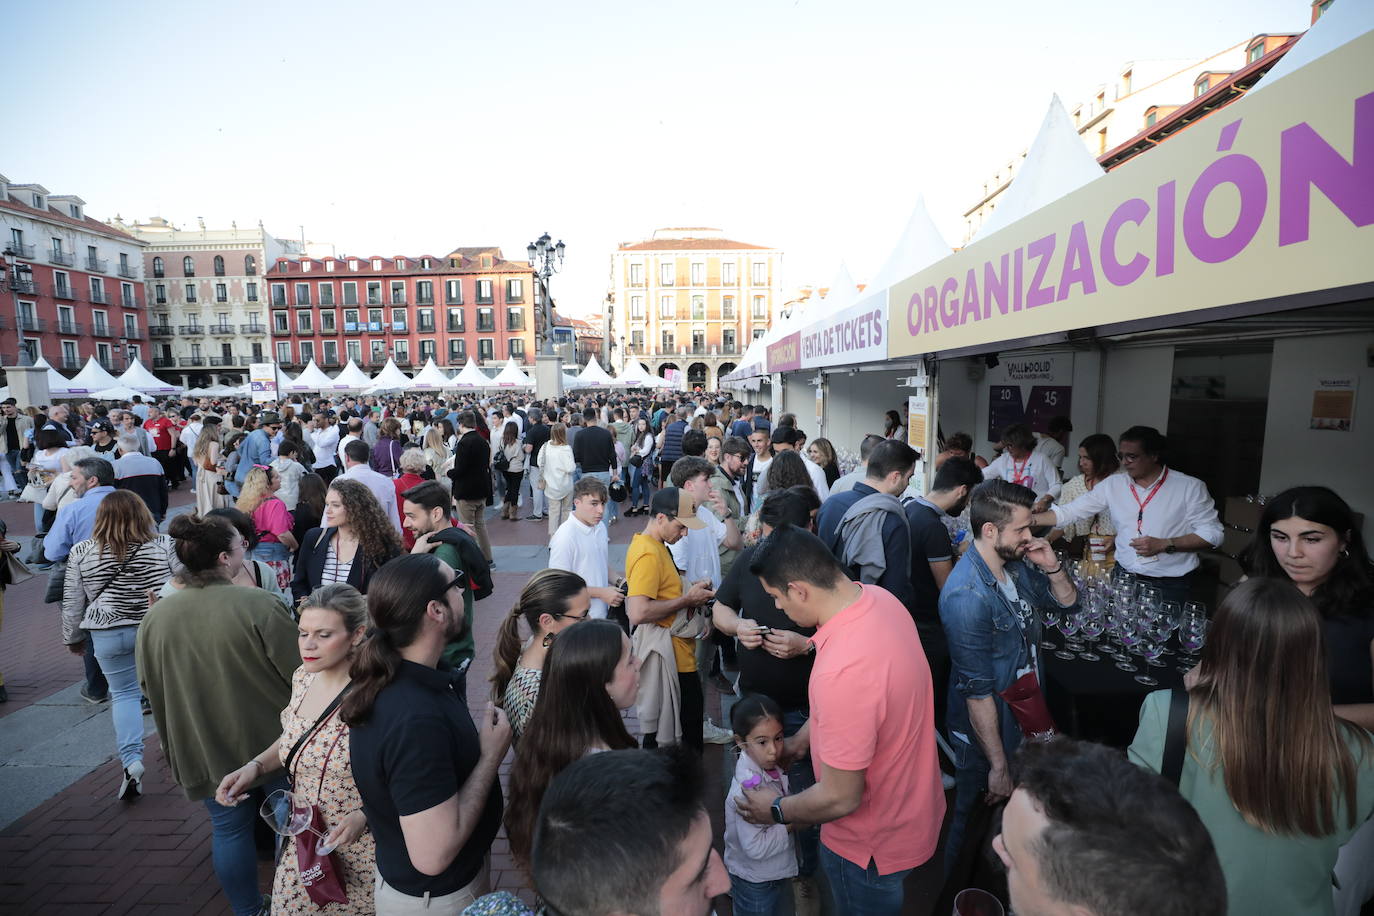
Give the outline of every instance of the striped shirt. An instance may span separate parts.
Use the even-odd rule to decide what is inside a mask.
[[[62,617],[63,641],[69,644],[81,641],[79,631],[137,625],[148,610],[147,590],[159,588],[179,570],[172,538],[162,533],[149,541],[130,548],[122,565],[109,551],[102,551],[94,538],[81,541],[71,549],[65,578]]]
[[[353,563],[356,559],[356,552],[354,559],[346,562],[340,562],[336,550],[336,538],[331,538],[327,548],[326,560],[322,572],[321,585],[336,582],[347,582]]]

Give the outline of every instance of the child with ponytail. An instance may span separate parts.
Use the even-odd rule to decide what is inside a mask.
[[[500,626],[494,652],[493,701],[504,709],[511,724],[513,737],[518,740],[527,724],[539,692],[545,656],[557,633],[586,618],[590,607],[590,598],[585,581],[575,573],[554,569],[545,569],[532,577],[523,589],[519,599]],[[527,639],[521,640],[520,624],[522,617],[531,634]]]

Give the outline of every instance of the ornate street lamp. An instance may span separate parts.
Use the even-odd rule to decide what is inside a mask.
[[[555,245],[547,231],[537,240],[527,246],[528,261],[542,287],[543,344],[540,351],[542,355],[549,356],[554,355],[552,332],[552,309],[549,282],[552,275],[560,270],[564,262],[565,244],[560,239]]]

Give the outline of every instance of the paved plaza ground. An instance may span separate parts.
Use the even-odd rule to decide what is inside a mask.
[[[41,602],[46,578],[42,576],[4,592],[5,614],[0,639],[0,666],[11,699],[0,707],[0,914],[226,914],[230,911],[216,881],[210,859],[210,821],[201,803],[191,801],[173,784],[149,717],[144,795],[130,804],[115,799],[120,774],[108,704],[92,706],[79,697],[82,663],[61,644],[58,608]],[[490,521],[496,554],[495,593],[475,606],[477,653],[469,678],[469,696],[474,709],[483,705],[496,629],[531,573],[546,565],[547,523]],[[720,747],[707,745],[706,766],[722,778],[712,781],[708,802],[720,847],[723,799],[733,765]],[[938,858],[908,879],[908,914],[929,914],[939,889]],[[503,831],[492,849],[492,879],[495,886],[532,898],[511,858]],[[0,510],[11,537],[26,542],[33,531],[32,506],[5,501]],[[625,547],[642,520],[622,519],[611,528],[613,566],[623,562]],[[722,694],[708,688],[707,708],[719,723]],[[174,492],[172,504],[184,512],[191,496]],[[270,889],[271,865],[261,864],[261,886]],[[720,916],[730,913],[727,897],[716,906]]]

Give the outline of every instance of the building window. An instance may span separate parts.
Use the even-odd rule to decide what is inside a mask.
[[[386,342],[382,340],[369,340],[370,352],[369,360],[372,364],[379,365],[383,364],[387,358],[387,351]]]
[[[77,350],[77,346],[75,342],[65,340],[61,342],[63,354],[63,359],[64,367],[69,368],[77,368],[79,359]]]
[[[660,285],[666,286],[670,286],[674,285],[675,276],[674,275],[674,265],[671,261],[660,263]]]
[[[392,281],[390,284],[390,304],[395,305],[406,303],[405,281]]]
[[[109,335],[108,314],[102,311],[92,311],[92,332],[97,336],[105,337]]]
[[[448,361],[451,365],[456,364],[460,364],[466,361],[466,355],[465,340],[458,338],[448,340],[448,350],[449,356]]]
[[[630,296],[630,317],[633,319],[644,319],[644,301],[643,296]]]
[[[325,365],[333,366],[338,364],[338,345],[337,341],[329,340],[322,343],[322,358]]]
[[[1205,76],[1195,83],[1194,96],[1195,98],[1200,97],[1206,93],[1210,87],[1210,78]]]
[[[432,304],[434,300],[433,289],[433,281],[429,280],[421,280],[416,282],[416,294],[417,304]]]
[[[358,271],[360,268],[360,262],[355,259],[349,259],[348,266],[350,271]]]
[[[1121,83],[1121,90],[1119,98],[1130,94],[1132,90],[1132,82],[1133,72],[1129,70],[1122,74]]]
[[[417,331],[421,333],[434,333],[436,329],[435,324],[434,310],[431,308],[422,308],[417,310]]]
[[[139,337],[137,320],[136,316],[130,315],[124,315],[124,336],[127,338],[135,338]]]
[[[665,295],[660,297],[660,318],[667,319],[671,319],[675,318],[676,309],[675,304],[675,297],[671,295]]]
[[[704,285],[705,279],[705,264],[698,262],[693,262],[690,266],[690,284],[693,286],[699,286]]]
[[[250,276],[256,276],[256,259],[252,254],[245,256],[244,263],[244,267],[245,275]]]
[[[631,338],[631,353],[643,354],[644,350],[644,332],[641,330],[633,330]]]
[[[1145,128],[1152,128],[1157,123],[1158,113],[1156,110],[1152,110],[1146,115],[1145,122]]]
[[[465,331],[465,326],[464,313],[462,309],[451,307],[447,309],[447,330],[450,332],[461,332]]]
[[[489,332],[495,330],[494,313],[494,309],[490,308],[477,308],[477,330]]]
[[[189,303],[193,303],[197,301],[196,285],[193,283],[184,283],[185,301]]]
[[[768,317],[768,313],[766,297],[762,296],[753,296],[752,316],[756,319],[763,319]]]
[[[733,353],[736,348],[736,330],[732,328],[726,328],[722,330],[722,340],[721,345],[723,353]]]
[[[765,334],[767,329],[763,328],[755,328],[752,333],[752,339],[757,340],[762,338]]]
[[[137,308],[137,303],[133,285],[129,283],[121,283],[121,303],[124,308]]]
[[[523,331],[525,328],[524,315],[524,309],[517,307],[507,308],[507,330],[514,331]]]
[[[445,300],[447,304],[454,305],[459,305],[463,303],[462,292],[462,285],[460,280],[447,280],[445,283]]]
[[[493,281],[489,279],[479,279],[477,282],[477,302],[483,304],[490,304],[494,301],[493,296]]]
[[[337,333],[336,313],[333,309],[320,311],[320,316],[321,320],[320,327],[322,333]]]
[[[1105,127],[1098,132],[1099,146],[1098,156],[1105,154],[1107,147],[1107,130]]]
[[[68,274],[60,271],[54,271],[54,294],[64,298],[72,298],[71,287],[70,289]]]
[[[430,360],[435,358],[436,354],[436,345],[434,339],[423,339],[419,341],[419,345],[418,358],[420,363],[426,363]]]
[[[397,258],[394,262],[394,267],[397,269],[404,269],[406,266],[406,260],[403,258]]]
[[[213,271],[215,276],[225,276],[225,264],[223,256],[214,256],[213,265]]]
[[[661,332],[661,347],[660,352],[665,354],[672,353],[675,348],[675,340],[673,331],[669,330],[665,330]]]
[[[494,340],[490,338],[478,338],[478,360],[481,362],[491,362],[494,358]]]
[[[506,301],[509,303],[523,303],[523,281],[519,279],[509,279],[506,285]]]
[[[312,270],[313,262],[307,259],[302,259],[301,266],[302,272],[308,272]]]
[[[753,286],[768,286],[768,266],[766,262],[755,261],[751,263],[751,281]]]
[[[325,266],[326,272],[334,272],[336,267],[336,262],[332,259],[326,259]]]
[[[732,296],[724,296],[722,299],[722,311],[721,316],[723,320],[734,320],[735,316],[735,298]]]
[[[289,320],[287,312],[273,312],[273,325],[276,332],[284,333],[289,332]]]
[[[1248,48],[1247,57],[1247,64],[1251,64],[1259,60],[1264,56],[1265,50],[1264,42],[1260,41]]]
[[[299,344],[301,363],[307,363],[314,359],[314,346],[313,342],[307,341],[301,341]]]
[[[297,329],[299,333],[313,333],[313,326],[312,313],[307,310],[300,310],[296,312],[297,322]]]
[[[285,284],[279,283],[271,283],[272,303],[273,306],[284,306],[287,304],[286,299],[286,289]]]
[[[384,311],[380,308],[373,308],[368,310],[369,330],[379,331],[383,330],[384,316]]]
[[[381,293],[381,284],[378,282],[367,282],[367,305],[378,305],[382,304]]]
[[[644,287],[643,268],[643,264],[639,263],[631,263],[629,266],[629,285],[633,287]]]
[[[183,273],[185,277],[194,277],[195,273],[194,262],[192,256],[187,256],[183,258]]]
[[[421,258],[421,268],[427,270],[432,269],[432,260],[429,258]]]
[[[319,296],[319,304],[323,306],[331,306],[335,304],[334,297],[334,289],[332,283],[323,283],[318,286]]]
[[[280,341],[276,343],[276,362],[283,364],[292,364],[291,347],[290,343],[285,341]]]
[[[345,352],[347,359],[356,364],[362,362],[361,349],[361,342],[355,339],[345,340]]]
[[[701,354],[706,352],[706,336],[704,330],[693,330],[691,344],[693,354]]]
[[[310,287],[308,283],[297,283],[295,286],[295,305],[311,305]]]
[[[404,332],[408,329],[407,325],[408,321],[407,315],[404,309],[396,308],[391,309],[391,320],[392,330]]]
[[[358,305],[358,300],[357,283],[352,281],[343,283],[343,305]]]
[[[258,286],[256,282],[248,282],[246,285],[246,299],[250,302],[258,302]]]
[[[163,278],[165,275],[165,271],[163,258],[159,257],[154,257],[152,263],[153,276],[156,278]]]
[[[705,296],[695,295],[691,299],[691,305],[692,319],[700,321],[705,319]]]
[[[227,285],[221,282],[215,284],[215,294],[216,302],[220,303],[224,303],[228,301],[227,290]]]
[[[721,279],[722,285],[729,286],[734,286],[736,283],[736,278],[737,264],[732,261],[726,261],[721,264]]]
[[[155,284],[154,290],[155,294],[155,304],[166,304],[166,288],[165,284]]]
[[[508,341],[508,357],[521,361],[523,361],[525,356],[525,342],[523,338],[510,338]]]
[[[381,259],[373,259],[371,263],[372,265],[372,270],[377,271],[382,270],[382,263]]]

